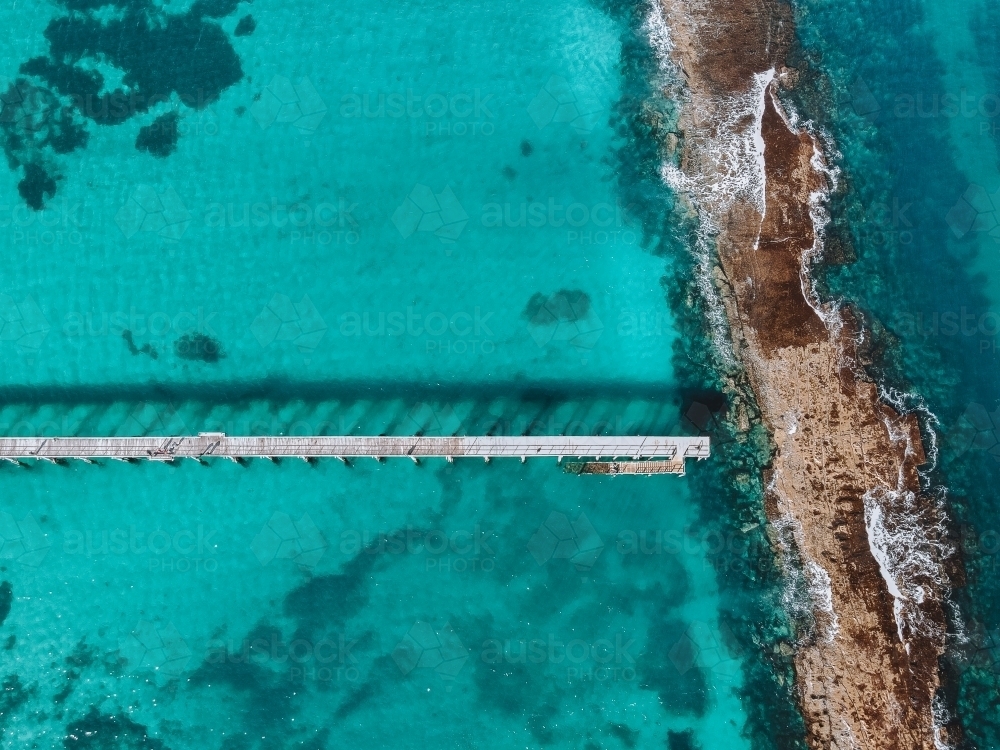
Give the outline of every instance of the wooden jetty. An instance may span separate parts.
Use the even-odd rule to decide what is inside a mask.
[[[641,475],[672,474],[684,476],[686,467],[684,458],[646,461],[635,460],[625,461],[603,461],[567,462],[563,464],[564,472],[578,474],[612,475]]]
[[[680,464],[682,473],[685,458],[705,459],[711,454],[709,437],[683,437],[529,436],[507,437],[479,436],[449,437],[274,436],[252,437],[228,436],[224,433],[204,432],[194,436],[160,437],[54,437],[0,438],[0,459],[12,461],[31,459],[54,461],[68,459],[90,460],[101,459],[171,461],[182,458],[201,459],[216,457],[233,459],[298,457],[306,460],[330,457],[346,461],[352,458],[368,457],[379,459],[402,457],[414,460],[436,457],[452,461],[456,458],[475,457],[488,461],[493,458],[512,457],[525,461],[529,458],[545,457],[586,459]],[[623,471],[614,473],[663,473],[665,466],[653,472]]]

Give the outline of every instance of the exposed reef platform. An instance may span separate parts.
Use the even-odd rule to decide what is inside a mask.
[[[752,398],[773,443],[770,464],[764,476],[767,508],[783,556],[801,561],[814,625],[801,635],[795,655],[798,694],[811,749],[930,750],[948,745],[947,729],[937,718],[938,660],[944,650],[946,627],[945,521],[938,497],[923,487],[918,467],[927,462],[917,416],[900,412],[861,367],[857,344],[869,335],[847,307],[819,297],[811,274],[822,257],[827,198],[837,182],[819,137],[786,106],[784,92],[799,84],[800,73],[785,66],[795,34],[792,6],[778,0],[659,0],[662,53],[677,69],[675,98],[682,103],[679,120],[680,164],[666,163],[664,175],[687,201],[698,228],[699,271],[731,394],[737,401]]]

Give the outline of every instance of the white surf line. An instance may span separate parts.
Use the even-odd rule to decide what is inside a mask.
[[[863,497],[866,528],[870,551],[877,563],[888,590],[894,601],[893,609],[900,641],[908,649],[903,627],[908,627],[913,634],[933,635],[936,625],[927,623],[920,605],[935,595],[947,597],[948,583],[942,561],[954,552],[949,544],[943,540],[945,518],[941,508],[936,504],[927,509],[916,508],[917,496],[912,492],[878,488],[865,493]],[[922,497],[925,502],[933,498]]]

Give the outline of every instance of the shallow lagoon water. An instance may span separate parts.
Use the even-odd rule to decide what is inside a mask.
[[[109,27],[132,6],[221,26],[244,75],[215,94],[154,104],[114,124],[82,119],[88,142],[67,152],[24,150],[56,184],[41,213],[21,205],[23,165],[0,174],[4,202],[3,357],[1,429],[6,434],[168,434],[213,428],[238,433],[688,433],[711,425],[715,396],[692,388],[712,378],[677,372],[681,329],[660,278],[676,279],[684,248],[664,231],[670,196],[637,178],[655,147],[638,141],[629,124],[646,91],[641,8],[573,2],[491,3],[258,3],[121,4],[117,11],[75,1],[26,16],[14,6],[0,12],[23,33],[2,41],[3,75],[13,81],[22,62],[48,54],[45,27],[71,7]],[[778,646],[738,625],[732,610],[773,607],[748,560],[770,564],[760,527],[733,530],[705,513],[729,492],[701,465],[687,478],[579,478],[548,462],[303,463],[2,466],[4,570],[14,597],[3,625],[3,746],[317,748],[360,742],[382,746],[740,747],[769,741],[747,696],[781,702],[758,668]],[[131,73],[84,56],[77,69],[102,74],[105,92],[152,73],[139,62]],[[156,136],[176,122],[177,139]]]
[[[732,690],[740,685],[739,646],[729,629],[718,629],[714,562],[731,554],[715,538],[692,531],[684,484],[583,482],[540,462],[513,467],[458,462],[451,468],[396,463],[310,466],[298,461],[272,465],[41,467],[7,479],[13,517],[35,519],[46,540],[27,564],[8,567],[17,598],[4,630],[17,639],[5,658],[27,699],[8,719],[6,742],[58,740],[68,722],[95,707],[109,714],[124,714],[172,747],[198,747],[214,734],[220,746],[292,746],[320,739],[418,747],[434,740],[478,746],[577,746],[584,736],[603,746],[661,744],[668,731],[705,733],[739,746],[740,706]],[[572,523],[579,551],[569,560],[544,531]]]

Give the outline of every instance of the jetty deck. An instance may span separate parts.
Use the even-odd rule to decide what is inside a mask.
[[[161,437],[45,437],[0,438],[0,458],[15,461],[26,459],[60,460],[65,459],[100,459],[171,461],[182,458],[200,459],[218,457],[235,459],[296,457],[306,459],[329,457],[341,459],[368,457],[379,459],[401,457],[414,459],[437,457],[448,459],[475,457],[488,461],[493,458],[513,457],[522,459],[542,457],[571,458],[648,460],[664,459],[681,462],[687,458],[705,459],[711,454],[709,437],[674,437],[652,436],[625,437],[545,436],[496,437],[488,436],[444,437],[277,436],[243,437],[209,432],[191,436]]]

